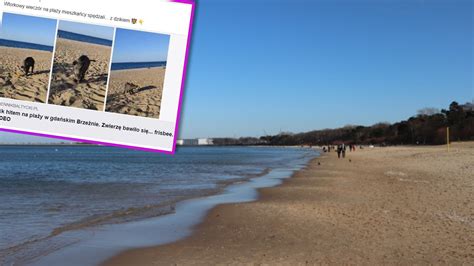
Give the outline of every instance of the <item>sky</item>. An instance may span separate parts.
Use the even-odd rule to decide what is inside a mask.
[[[80,23],[65,21],[60,21],[59,26],[59,30],[85,35],[108,40],[113,40],[113,36],[114,30],[112,27],[107,27]]]
[[[2,26],[0,30],[0,38],[3,39],[18,41],[37,44],[49,46],[54,46],[54,42],[55,38],[57,21],[55,20],[21,15],[17,15],[4,12]]]
[[[168,35],[122,29],[117,29],[114,44],[114,50],[113,63],[131,62],[148,62],[167,61],[167,58],[170,36]]]
[[[473,42],[473,1],[366,0],[262,1],[198,1],[187,84],[185,89],[183,117],[180,126],[180,138],[224,136],[260,136],[266,134],[277,134],[281,131],[302,132],[317,129],[341,127],[348,124],[369,125],[383,121],[394,122],[407,119],[423,107],[447,108],[451,101],[467,102],[474,99]]]
[[[447,108],[452,101],[465,102],[474,100],[473,2],[469,0],[331,0],[252,0],[200,0],[197,4],[179,134],[180,138],[260,136],[266,134],[277,134],[282,131],[299,132],[344,126],[349,124],[370,125],[380,122],[394,122],[407,119],[423,107]]]

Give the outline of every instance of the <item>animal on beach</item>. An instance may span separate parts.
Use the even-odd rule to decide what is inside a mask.
[[[125,84],[124,91],[124,92],[130,94],[134,94],[138,92],[138,89],[140,89],[140,86],[133,83],[128,82]]]
[[[22,68],[24,71],[25,72],[25,76],[29,76],[28,75],[30,72],[30,68],[31,70],[31,74],[35,73],[34,72],[35,61],[34,58],[30,57],[28,57],[24,60]]]
[[[74,68],[74,73],[76,77],[75,82],[79,83],[83,82],[86,74],[90,66],[91,62],[95,62],[95,60],[93,60],[89,59],[89,57],[85,55],[81,55],[77,60],[73,62]]]

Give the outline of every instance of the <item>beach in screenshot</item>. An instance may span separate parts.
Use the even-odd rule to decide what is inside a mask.
[[[4,13],[3,18],[2,30],[0,33],[1,64],[0,73],[1,78],[0,83],[0,96],[7,98],[34,102],[45,103],[48,89],[51,65],[56,29],[56,20],[8,13]]]

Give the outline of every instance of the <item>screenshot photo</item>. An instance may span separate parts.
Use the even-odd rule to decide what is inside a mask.
[[[58,29],[54,58],[53,70],[48,103],[53,104],[95,110],[103,110],[109,72],[109,66],[113,42],[114,28],[73,22],[60,21]]]
[[[147,117],[154,118],[159,118],[162,98],[170,36],[162,34],[136,31],[124,29],[117,29],[112,60],[112,70],[110,74],[110,80],[107,98],[106,111],[117,113]]]
[[[46,101],[51,65],[57,22],[56,20],[44,18],[16,14],[4,13],[2,28],[0,31],[0,97],[33,102],[45,103]]]

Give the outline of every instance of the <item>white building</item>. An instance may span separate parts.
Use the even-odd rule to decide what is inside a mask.
[[[198,145],[198,139],[181,139],[177,140],[176,144],[178,145],[185,146],[193,146]]]
[[[202,138],[198,139],[198,145],[213,145],[213,139],[209,138]]]
[[[176,141],[176,145],[183,146],[198,146],[196,145],[202,146],[209,145],[213,145],[213,139],[209,138],[201,138],[197,139],[179,139]]]

